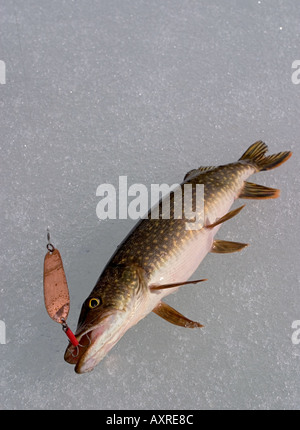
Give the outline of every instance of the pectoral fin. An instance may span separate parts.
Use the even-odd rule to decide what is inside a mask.
[[[160,290],[164,289],[177,287],[190,284],[195,284],[200,282],[207,281],[207,279],[199,279],[201,280],[188,281],[177,283],[166,284],[160,285],[156,285],[150,286],[150,290]]]
[[[245,206],[245,205],[242,206],[236,209],[229,212],[212,224],[207,225],[204,227],[211,229],[220,224],[232,218],[240,212]]]
[[[219,240],[214,240],[213,245],[211,251],[213,253],[229,253],[236,252],[241,250],[245,247],[249,245],[248,244],[235,242]]]
[[[163,302],[160,302],[153,310],[154,314],[155,313],[162,318],[171,323],[180,326],[189,328],[202,327],[204,326],[200,324],[200,323],[192,321],[181,314],[173,308],[167,304]]]

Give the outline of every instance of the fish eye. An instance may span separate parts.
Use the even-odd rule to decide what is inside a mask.
[[[100,305],[100,300],[97,298],[91,298],[89,302],[89,308],[93,309],[94,308],[95,308]]]

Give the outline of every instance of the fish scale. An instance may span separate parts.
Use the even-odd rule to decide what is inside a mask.
[[[142,219],[119,247],[107,266],[109,269],[110,264],[136,264],[144,269],[150,280],[156,270],[166,263],[170,257],[178,255],[184,243],[190,241],[192,236],[195,237],[202,234],[201,230],[186,230],[186,225],[187,219],[174,219],[174,193],[171,193],[170,200],[170,219],[167,220],[161,219],[161,210],[159,220],[151,219],[151,211],[149,211],[147,219]],[[204,184],[205,214],[205,220],[214,221],[214,214],[219,205],[219,200],[229,199],[233,200],[242,187],[244,182],[241,178],[247,172],[254,169],[242,163],[231,163],[233,164],[218,167],[206,173],[202,173],[190,180],[187,180],[181,184],[183,199],[184,201],[184,184]],[[195,201],[195,186],[192,195],[193,201]],[[105,273],[100,276],[104,277]]]
[[[98,364],[125,333],[129,329],[142,319],[152,312],[169,322],[176,325],[189,328],[202,327],[200,323],[190,320],[164,302],[162,298],[174,292],[183,285],[198,283],[207,279],[191,281],[190,278],[208,252],[225,253],[240,251],[248,244],[213,239],[223,223],[237,215],[244,206],[228,211],[236,198],[252,199],[278,198],[279,190],[247,182],[248,177],[255,172],[272,169],[284,163],[292,154],[288,150],[266,157],[267,145],[260,140],[251,145],[237,162],[215,167],[200,167],[187,173],[181,186],[183,210],[185,184],[193,185],[192,202],[196,209],[196,184],[204,184],[204,224],[198,230],[190,230],[186,228],[187,219],[177,217],[174,204],[175,190],[161,200],[158,205],[158,219],[152,219],[150,210],[147,218],[140,220],[114,253],[96,283],[95,287],[82,305],[76,333],[77,340],[84,346],[74,358],[74,346],[69,344],[65,354],[65,360],[71,364],[75,364],[75,371],[80,374],[90,371]],[[164,203],[170,198],[170,219],[164,219]]]

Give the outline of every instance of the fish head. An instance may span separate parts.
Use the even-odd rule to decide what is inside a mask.
[[[94,289],[84,302],[81,310],[75,335],[80,345],[76,347],[69,343],[64,356],[65,360],[71,364],[75,364],[75,373],[83,373],[91,371],[105,356],[131,326],[137,323],[140,315],[139,308],[144,299],[147,290],[145,280],[140,270],[134,267],[122,266],[118,265],[105,272],[99,279]]]

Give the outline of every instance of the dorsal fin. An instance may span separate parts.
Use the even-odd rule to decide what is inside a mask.
[[[257,141],[249,147],[239,160],[250,161],[256,166],[258,171],[270,170],[275,168],[281,165],[291,157],[292,152],[286,151],[275,154],[268,156],[264,156],[268,149],[267,145],[261,141]]]
[[[200,166],[199,168],[190,170],[191,171],[187,172],[184,178],[184,181],[191,179],[201,173],[203,173],[212,170],[216,168],[215,166]]]
[[[250,160],[254,162],[256,162],[262,159],[267,151],[268,151],[268,146],[262,141],[258,141],[254,143],[244,152],[244,153],[240,158],[239,160]]]

